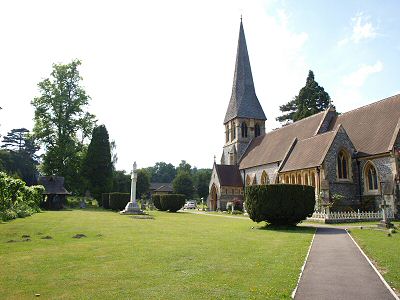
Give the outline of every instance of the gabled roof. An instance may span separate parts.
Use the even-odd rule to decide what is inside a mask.
[[[40,176],[38,180],[38,184],[44,186],[45,190],[45,191],[42,193],[46,195],[49,194],[67,195],[71,194],[64,188],[64,177],[58,176]]]
[[[325,157],[327,152],[335,137],[338,131],[332,131],[321,134],[305,139],[298,141],[294,147],[288,158],[286,162],[281,169],[280,172],[290,171],[309,168],[314,167],[321,165]]]
[[[370,155],[384,153],[389,151],[393,145],[394,136],[398,134],[398,126],[400,118],[400,95],[396,95],[376,102],[339,115],[333,124],[333,129],[337,128],[339,124],[342,124],[360,156]]]
[[[254,138],[250,143],[239,164],[239,169],[243,169],[270,163],[282,161],[285,157],[295,138],[302,140],[313,136],[320,125],[325,114],[325,110],[314,115],[274,130],[264,135]]]
[[[248,118],[252,118],[262,120],[266,120],[266,118],[263,110],[256,95],[254,85],[245,36],[242,22],[241,20],[240,26],[236,60],[235,68],[231,98],[229,104],[224,120],[224,124],[237,117]]]
[[[221,186],[230,186],[241,187],[243,184],[239,169],[237,165],[221,165],[215,164],[215,166],[218,178]]]
[[[151,184],[150,182],[150,191],[171,191],[173,190],[172,185],[172,183],[156,183],[152,182]]]

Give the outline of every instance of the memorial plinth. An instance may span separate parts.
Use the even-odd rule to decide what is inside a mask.
[[[124,209],[125,210],[120,211],[120,214],[134,215],[141,214],[145,214],[139,207],[136,201],[136,189],[137,175],[137,171],[136,162],[134,162],[131,177],[131,188],[130,203],[129,201]]]

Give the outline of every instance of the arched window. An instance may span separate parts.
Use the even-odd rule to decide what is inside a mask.
[[[285,177],[285,183],[288,184],[290,183],[289,177],[287,174]]]
[[[307,174],[305,174],[304,179],[304,183],[305,185],[309,185],[309,175]]]
[[[298,174],[297,177],[297,184],[302,184],[301,175],[302,174]]]
[[[226,125],[226,132],[225,130],[226,136],[226,143],[229,142],[229,127],[227,123]]]
[[[236,139],[236,132],[235,123],[234,120],[231,124],[231,134],[232,140]]]
[[[246,186],[250,186],[251,184],[251,179],[249,175],[247,175],[246,178]]]
[[[241,133],[243,138],[247,137],[248,136],[248,132],[246,131],[248,131],[247,124],[244,122],[242,122],[241,127]]]
[[[296,178],[294,174],[292,174],[291,177],[291,184],[295,184],[296,183],[295,180]]]
[[[350,162],[348,154],[343,150],[341,150],[338,155],[337,160],[337,166],[338,174],[337,172],[338,178],[339,179],[349,179],[349,174]]]
[[[260,129],[260,125],[259,124],[255,124],[255,137],[259,136],[261,133]]]
[[[378,179],[377,172],[373,164],[369,162],[366,166],[365,169],[365,184],[368,191],[377,191],[378,189]]]
[[[310,175],[311,179],[311,186],[315,187],[316,186],[315,181],[315,174],[313,171]]]
[[[257,181],[256,174],[254,174],[253,183],[251,184],[256,185],[257,185]]]
[[[268,174],[264,171],[263,170],[261,177],[261,184],[264,185],[269,184],[269,179]]]

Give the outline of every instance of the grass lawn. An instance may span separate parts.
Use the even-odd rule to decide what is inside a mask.
[[[287,230],[263,230],[258,228],[257,224],[245,219],[223,218],[185,213],[150,212],[153,219],[138,219],[103,210],[75,210],[39,213],[27,218],[0,224],[0,299],[32,298],[37,292],[42,298],[85,299],[230,299],[282,299],[289,298],[297,282],[298,276],[314,232],[313,228],[298,228]],[[22,242],[22,235],[29,235],[31,241]],[[79,239],[71,237],[77,234],[83,234],[87,236]],[[53,239],[42,239],[50,235]]]
[[[387,282],[399,292],[400,290],[400,257],[398,254],[400,247],[400,233],[395,233],[390,237],[387,236],[388,230],[368,229],[351,229],[351,234],[366,254],[374,263]]]

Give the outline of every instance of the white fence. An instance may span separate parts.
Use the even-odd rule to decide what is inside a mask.
[[[353,212],[321,212],[315,211],[311,217],[307,218],[307,220],[316,221],[327,223],[351,222],[364,221],[377,221],[383,219],[383,211],[375,212],[372,211],[368,212],[359,212],[361,211]],[[386,216],[389,220],[394,218],[394,214],[391,210],[386,211]]]

